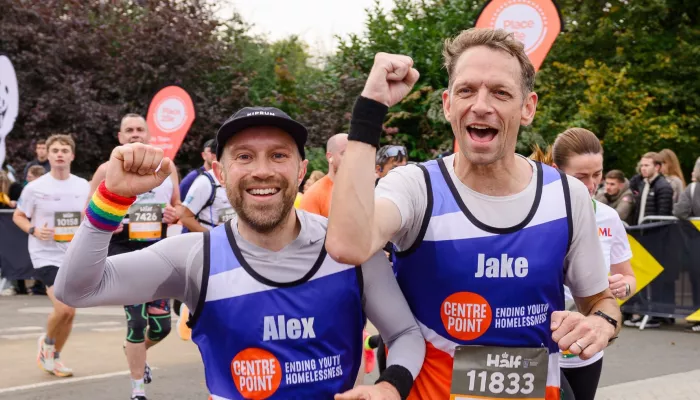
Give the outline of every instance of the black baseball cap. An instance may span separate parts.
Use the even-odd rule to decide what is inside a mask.
[[[262,126],[271,126],[279,128],[285,131],[293,138],[296,143],[302,159],[305,159],[305,152],[304,147],[308,137],[308,131],[302,124],[294,120],[281,110],[273,107],[245,107],[238,111],[232,116],[221,126],[216,135],[217,147],[216,153],[217,159],[221,159],[221,156],[226,143],[229,139],[237,133],[249,127]]]

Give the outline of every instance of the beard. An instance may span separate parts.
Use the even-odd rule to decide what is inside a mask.
[[[252,179],[247,180],[241,180],[236,187],[226,185],[226,190],[227,196],[239,219],[246,223],[255,231],[259,233],[270,233],[280,226],[284,221],[293,207],[296,196],[297,188],[285,180],[271,180],[263,181]],[[263,205],[245,200],[246,188],[254,183],[257,184],[274,184],[274,186],[279,186],[281,197],[277,202],[273,202]]]

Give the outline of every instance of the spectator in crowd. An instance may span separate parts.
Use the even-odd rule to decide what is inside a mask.
[[[605,177],[605,182],[604,191],[596,195],[595,199],[601,203],[608,205],[616,210],[621,220],[628,223],[632,222],[629,219],[633,214],[635,202],[633,194],[629,187],[629,183],[626,179],[623,172],[619,170],[610,170]]]
[[[387,175],[391,170],[397,167],[406,165],[408,160],[407,151],[404,146],[392,145],[388,145],[381,148],[377,151],[375,162],[375,169],[377,178],[375,184],[380,179]]]
[[[7,172],[0,170],[0,209],[14,209],[20,196],[22,190],[22,186],[16,182],[12,182],[9,177]]]
[[[215,145],[215,139],[211,139],[205,142],[201,156],[204,161],[203,165],[190,171],[179,184],[181,201],[184,201],[191,185],[198,176],[207,171],[211,170],[215,155],[212,151]]]
[[[319,170],[314,170],[306,180],[302,186],[301,191],[298,192],[295,199],[294,206],[296,209],[300,209],[302,198],[303,200],[303,194],[316,182],[325,176],[325,173]]]
[[[342,158],[348,143],[347,134],[340,133],[333,136],[328,140],[326,148],[326,156],[329,168],[328,174],[321,178],[306,191],[300,203],[300,209],[316,214],[321,215],[327,218],[329,213],[334,179],[341,164]]]
[[[29,168],[25,177],[27,183],[31,182],[45,174],[47,171],[43,166],[39,165],[34,165]]]
[[[679,200],[674,206],[673,215],[680,219],[687,219],[695,217],[700,217],[700,185],[693,181],[681,194]],[[692,291],[693,303],[695,307],[700,307],[700,267],[693,263],[688,266],[689,275],[692,287]],[[696,162],[693,171],[693,176],[700,176],[700,157]],[[688,328],[689,331],[700,333],[700,323],[695,323]]]
[[[28,172],[31,167],[38,165],[43,167],[46,172],[50,171],[51,168],[48,159],[48,153],[45,139],[41,139],[36,142],[35,149],[36,158],[28,163],[25,167],[23,175],[25,182],[28,182]]]
[[[321,179],[326,175],[325,173],[319,170],[314,170],[304,184],[303,187],[302,193],[306,193],[312,185]]]
[[[661,172],[670,184],[673,190],[673,200],[674,204],[677,202],[686,185],[677,155],[671,149],[664,149],[659,152],[662,163]]]
[[[673,208],[673,189],[661,172],[663,162],[661,156],[654,152],[648,152],[641,157],[640,164],[640,169],[642,181],[635,199],[637,205],[632,222],[636,224],[642,224],[646,216],[672,216]],[[675,276],[667,270],[651,283],[653,301],[670,304],[674,303],[675,295]],[[645,328],[658,328],[663,323],[672,323],[673,319],[667,319],[652,317],[646,323]],[[640,326],[643,318],[642,314],[629,319],[627,314],[624,322],[624,326],[636,327]],[[636,302],[637,298],[633,298],[628,301],[629,305]]]
[[[643,187],[643,183],[644,179],[641,174],[641,161],[639,161],[635,169],[636,174],[629,179],[629,187],[636,198],[641,191]]]
[[[14,168],[8,163],[6,158],[4,162],[4,163],[0,169],[0,171],[4,171],[7,175],[10,181],[12,182],[16,182],[17,180],[17,174]]]
[[[636,200],[637,205],[634,219],[632,220],[637,224],[641,224],[646,216],[671,216],[673,209],[673,189],[661,172],[662,160],[658,153],[652,152],[648,152],[641,157],[641,174],[644,180]]]

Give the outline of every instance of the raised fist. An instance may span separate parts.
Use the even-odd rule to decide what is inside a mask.
[[[162,149],[139,143],[132,143],[117,147],[112,152],[106,169],[105,187],[112,193],[125,197],[132,197],[149,191],[159,186],[171,173],[171,162],[169,158],[164,158]]]
[[[409,93],[420,76],[419,72],[413,67],[413,60],[408,56],[384,53],[376,53],[374,63],[362,93],[362,96],[384,104],[390,107],[398,103]]]

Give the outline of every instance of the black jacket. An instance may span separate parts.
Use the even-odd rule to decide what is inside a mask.
[[[659,174],[650,184],[649,192],[647,196],[644,214],[646,216],[672,216],[673,206],[673,190],[670,184],[663,175]],[[644,184],[642,184],[636,197],[636,202],[637,206],[635,211],[634,224],[636,224],[638,220],[642,203],[641,195],[643,194]]]

